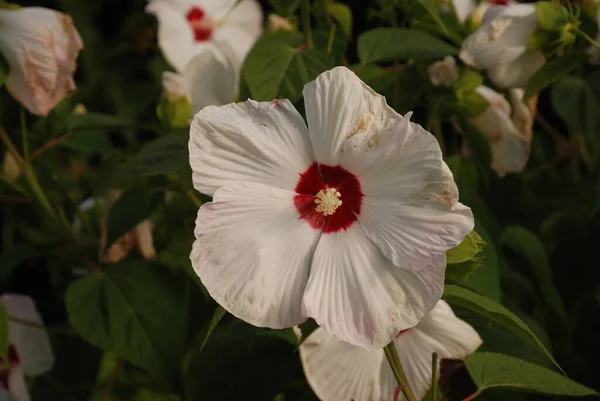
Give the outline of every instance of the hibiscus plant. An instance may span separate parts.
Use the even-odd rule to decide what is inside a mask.
[[[600,3],[590,0],[517,1],[513,0],[112,0],[94,1],[0,1],[0,401],[230,401],[408,401],[529,400],[600,396],[597,372],[600,302],[600,273],[595,252],[600,234]]]

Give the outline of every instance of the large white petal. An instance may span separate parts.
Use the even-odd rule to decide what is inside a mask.
[[[456,317],[447,303],[439,301],[433,310],[414,328],[400,335],[395,341],[400,361],[405,370],[406,376],[417,399],[421,399],[431,386],[431,366],[432,356],[434,352],[438,353],[440,360],[444,358],[455,359],[463,359],[468,355],[473,352],[481,345],[482,341],[478,334],[470,325]]]
[[[233,50],[227,43],[216,43],[207,47],[188,62],[184,69],[183,74],[191,95],[194,114],[207,106],[214,105],[222,105],[233,102],[237,91],[239,71],[239,62]]]
[[[532,75],[544,65],[546,61],[542,52],[538,50],[528,50],[511,62],[499,65],[489,70],[489,77],[497,86],[504,88],[521,88],[526,86]]]
[[[305,123],[300,115],[288,100],[276,100],[272,102],[257,102],[250,100],[242,103],[225,105],[220,107],[210,106],[203,109],[194,118],[190,132],[189,151],[195,189],[212,196],[217,188],[237,180],[267,184],[274,187],[290,190],[294,189],[301,173],[309,167],[314,161]]]
[[[379,380],[380,373],[382,366],[387,364],[382,349],[369,350],[351,345],[338,339],[321,328],[317,328],[300,346],[299,352],[306,378],[311,387],[321,401],[376,401],[391,400],[391,397],[387,398],[382,396],[381,387]]]
[[[306,114],[312,145],[318,162],[334,166],[341,162],[343,146],[347,139],[355,135],[366,131],[370,132],[387,127],[393,117],[398,115],[386,103],[385,98],[375,92],[365,84],[351,71],[345,67],[338,67],[320,74],[316,79],[305,85],[303,92],[305,103]]]
[[[158,23],[158,44],[167,61],[179,72],[183,72],[187,63],[193,55],[195,44],[193,32],[186,18],[185,4],[181,1],[159,0],[151,0],[146,7],[146,11],[156,16]]]
[[[400,330],[413,327],[433,308],[443,292],[445,265],[445,258],[441,258],[433,264],[418,271],[407,270],[394,266],[367,237],[358,223],[343,231],[322,235],[314,255],[311,272],[303,301],[303,308],[306,315],[314,318],[320,326],[340,339],[361,347],[370,348],[382,347],[390,342]]]
[[[364,197],[358,219],[366,234],[395,265],[403,268],[418,269],[429,265],[442,256],[446,250],[456,246],[473,229],[474,221],[471,210],[458,202],[458,191],[451,172],[443,161],[441,151],[436,139],[420,126],[409,121],[410,114],[402,118],[398,115],[388,122],[389,126],[355,135],[345,142],[342,165],[359,176]]]
[[[20,359],[20,366],[25,374],[29,376],[36,376],[47,372],[53,367],[54,359],[48,335],[46,330],[21,323],[11,320],[9,326],[9,343],[14,345],[17,353]],[[0,301],[5,307],[9,317],[15,317],[25,321],[30,322],[34,325],[43,326],[44,324],[41,317],[36,308],[33,299],[27,296],[15,294],[5,294],[0,297]]]
[[[195,233],[196,237],[191,256],[193,267],[212,297],[228,311],[243,320],[258,326],[277,328],[290,327],[300,323],[306,319],[301,313],[302,296],[307,282],[313,253],[321,232],[314,229],[303,220],[299,219],[293,200],[295,193],[252,183],[234,183],[221,188],[214,194],[214,201],[203,205],[198,212]]]

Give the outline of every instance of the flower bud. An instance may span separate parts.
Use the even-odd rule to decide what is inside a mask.
[[[276,14],[270,14],[268,18],[268,31],[272,33],[281,30],[285,30],[287,31],[295,29],[290,22],[286,19]]]
[[[167,122],[171,127],[180,128],[186,127],[189,123],[193,113],[191,99],[188,89],[188,86],[183,76],[177,73],[171,72],[164,72],[162,81],[163,85],[163,96],[157,107],[157,115],[160,121]]]
[[[9,180],[13,181],[17,179],[21,173],[21,167],[18,161],[12,153],[7,150],[4,155],[3,164],[3,173]]]
[[[71,91],[77,88],[73,79],[78,54],[83,47],[83,43],[70,17],[54,10],[38,7],[28,7],[19,9],[0,9],[0,52],[8,62],[10,70],[6,83],[9,93],[33,114],[45,116]]]
[[[429,66],[427,70],[431,81],[434,86],[438,86],[451,87],[456,81],[458,77],[458,73],[455,60],[452,56],[447,56],[443,59],[435,62]]]

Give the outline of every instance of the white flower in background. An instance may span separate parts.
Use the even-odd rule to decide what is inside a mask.
[[[7,60],[10,70],[6,83],[8,92],[33,114],[45,116],[70,92],[74,90],[76,86],[72,76],[76,68],[76,61],[78,54],[83,47],[83,43],[70,17],[54,10],[38,7],[26,7],[18,9],[0,9],[0,52]]]
[[[390,342],[399,331],[414,326],[435,306],[443,291],[446,250],[456,246],[473,229],[474,221],[471,210],[458,202],[458,191],[435,138],[421,127],[398,114],[376,93],[345,67],[338,67],[322,74],[303,88],[308,127],[288,99],[265,102],[248,101],[219,107],[208,106],[196,115],[191,126],[189,151],[195,189],[213,197],[213,202],[204,204],[198,213],[191,259],[194,268],[213,298],[232,314],[254,325],[274,328],[291,327],[312,316],[323,328],[349,343],[365,347],[381,347]]]
[[[528,108],[523,102],[523,89],[511,89],[509,92],[510,104],[504,96],[485,86],[480,86],[475,91],[481,95],[490,103],[490,107],[471,121],[489,142],[492,158],[491,167],[501,177],[508,173],[518,173],[523,171],[527,164],[529,158],[531,147],[533,121],[532,114]]]
[[[206,48],[192,58],[186,65],[182,73],[168,72],[163,72],[163,87],[165,95],[171,98],[172,103],[184,97],[191,101],[194,114],[208,105],[222,105],[232,102],[237,94],[239,79],[239,68],[233,48],[227,42],[219,43],[218,49],[213,47]]]
[[[101,224],[100,252],[99,259],[107,263],[116,263],[126,258],[132,249],[135,247],[142,257],[147,260],[152,260],[156,258],[156,251],[154,247],[152,231],[153,229],[153,223],[148,219],[139,223],[131,230],[123,235],[118,239],[106,250],[107,232],[107,223],[110,209],[114,203],[121,195],[121,191],[117,190],[112,190],[107,201]]]
[[[458,19],[463,24],[475,9],[476,9],[477,5],[474,0],[449,0],[453,4],[456,15]],[[444,5],[448,4],[447,2],[443,2]],[[485,0],[481,4],[486,3]]]
[[[41,317],[37,311],[33,300],[28,296],[13,294],[3,294],[0,299],[9,316],[32,324],[27,325],[14,320],[9,320],[9,327],[8,340],[9,344],[8,361],[0,357],[0,400],[30,401],[30,398],[24,376],[33,377],[41,375],[51,370],[54,363],[54,359],[50,342]]]
[[[539,50],[529,50],[525,47],[529,38],[538,27],[534,4],[518,4],[505,6],[492,6],[486,12],[483,25],[463,42],[459,57],[466,63],[476,68],[487,70],[490,79],[497,85],[504,88],[517,87],[525,87],[529,78],[546,62],[543,53]]]
[[[275,32],[279,30],[293,30],[294,28],[289,20],[276,14],[270,14],[268,17],[268,32]]]
[[[226,42],[232,47],[240,65],[248,52],[261,33],[262,29],[262,11],[257,1],[252,0],[177,0],[149,0],[146,11],[156,16],[159,22],[158,35],[158,43],[166,59],[177,71],[182,72],[186,69],[186,65],[191,58],[208,47],[221,48],[215,41]]]
[[[456,66],[456,62],[454,57],[448,55],[441,60],[435,62],[430,65],[427,70],[431,81],[434,86],[440,86],[451,87],[456,81],[458,77],[458,72]]]
[[[323,401],[388,401],[393,399],[397,383],[382,349],[366,350],[339,340],[321,328],[317,328],[300,346],[300,356],[306,378],[316,395]],[[405,370],[408,382],[418,400],[422,399],[432,384],[432,353],[437,352],[440,359],[463,359],[477,349],[483,341],[472,326],[455,316],[449,305],[440,300],[432,311],[414,327],[401,331],[394,341],[400,361]],[[400,400],[406,399],[401,395]]]

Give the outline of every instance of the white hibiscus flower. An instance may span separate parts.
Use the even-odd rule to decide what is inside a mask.
[[[427,69],[430,80],[434,86],[438,86],[451,87],[456,81],[458,77],[458,71],[456,67],[456,62],[454,57],[448,55],[441,60],[439,60],[431,64]]]
[[[182,73],[170,72],[163,72],[163,87],[166,95],[175,99],[182,97],[186,97],[191,101],[194,114],[208,105],[222,105],[234,101],[239,84],[240,64],[232,47],[226,42],[219,42],[218,47],[212,46],[206,48],[192,58],[186,65]]]
[[[77,88],[72,76],[76,68],[76,60],[83,44],[78,32],[69,16],[51,9],[39,7],[27,7],[15,9],[0,9],[0,51],[9,64],[10,71],[6,81],[7,89],[11,95],[33,114],[45,116],[70,92]]]
[[[9,343],[8,362],[0,358],[0,400],[30,401],[30,398],[24,376],[33,377],[41,375],[52,369],[54,358],[47,332],[41,328],[44,324],[36,308],[33,300],[28,296],[13,294],[5,294],[0,297],[0,301],[5,308],[9,316],[32,324],[23,324],[16,320],[9,320]]]
[[[472,120],[474,124],[489,142],[492,158],[491,167],[501,177],[508,173],[518,173],[524,170],[528,162],[531,148],[533,121],[532,113],[523,102],[524,91],[520,89],[511,89],[509,92],[510,104],[504,96],[485,86],[480,86],[475,90],[490,103],[490,107]]]
[[[463,42],[459,57],[466,63],[476,68],[487,70],[490,79],[497,85],[504,88],[517,87],[524,87],[529,79],[545,62],[544,54],[539,50],[530,50],[526,47],[528,39],[538,27],[534,4],[516,4],[505,6],[492,6],[486,11],[483,25]]]
[[[195,55],[210,47],[220,48],[219,43],[228,43],[233,49],[240,64],[262,31],[262,12],[257,0],[149,0],[146,11],[156,16],[159,22],[158,35],[158,44],[167,60],[177,71],[184,72],[187,64]]]
[[[388,401],[393,399],[397,383],[382,349],[366,350],[339,340],[319,327],[300,346],[300,357],[306,377],[315,394],[323,401]],[[444,301],[439,301],[433,310],[420,322],[414,327],[400,332],[394,341],[400,361],[405,371],[407,380],[417,399],[422,399],[432,384],[432,353],[438,353],[439,358],[462,359],[472,353],[482,344],[482,340],[472,326],[455,316],[450,306]],[[406,399],[401,395],[400,400]]]
[[[473,228],[474,221],[471,210],[458,202],[458,191],[435,138],[421,127],[398,114],[376,93],[345,67],[338,67],[324,73],[306,85],[303,91],[308,127],[288,99],[265,102],[248,101],[219,107],[208,106],[196,115],[191,127],[189,149],[195,189],[213,197],[213,202],[205,204],[199,209],[195,232],[196,238],[191,255],[193,267],[214,299],[235,316],[255,325],[274,328],[291,327],[311,316],[324,328],[341,339],[362,347],[380,347],[390,342],[400,330],[415,326],[435,305],[442,295],[446,261],[445,251],[459,244]]]

